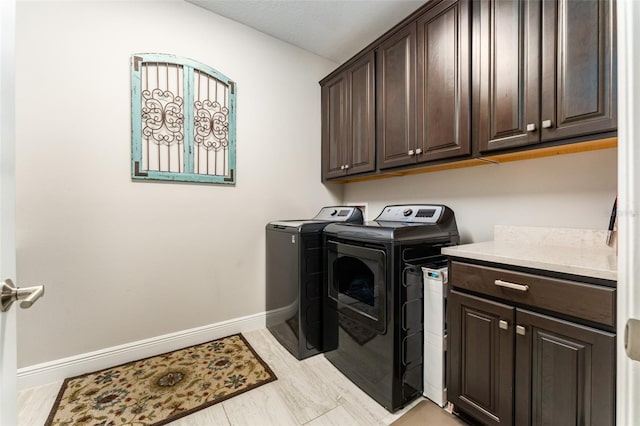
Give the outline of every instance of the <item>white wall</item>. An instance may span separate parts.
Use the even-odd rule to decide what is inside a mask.
[[[320,89],[317,82],[338,65],[182,1],[134,2],[28,2],[18,1],[16,30],[17,92],[17,275],[20,285],[46,284],[46,296],[29,310],[19,312],[19,366],[22,367],[264,311],[264,226],[269,220],[312,217],[320,207],[340,201],[342,186],[324,187],[320,182]],[[237,185],[233,187],[207,185],[133,182],[130,177],[130,54],[158,51],[188,57],[211,66],[237,81]]]
[[[344,202],[368,202],[369,217],[372,221],[386,204],[417,203],[445,203],[454,210],[463,243],[485,241],[493,239],[493,228],[494,224],[553,227],[566,227],[592,229],[606,229],[616,193],[617,183],[617,151],[612,149],[492,165],[488,165],[349,184],[345,185]]]

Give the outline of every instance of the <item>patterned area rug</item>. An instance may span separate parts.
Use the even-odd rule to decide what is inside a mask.
[[[104,426],[129,425],[162,425],[277,379],[277,378],[240,333],[210,342],[65,380],[45,425],[89,425]]]

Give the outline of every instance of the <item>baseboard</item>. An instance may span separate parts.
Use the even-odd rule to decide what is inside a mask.
[[[191,329],[168,334],[83,354],[26,367],[18,369],[17,374],[18,390],[39,386],[94,371],[179,349],[234,334],[264,328],[268,317],[279,314],[280,308],[278,310],[251,315]]]

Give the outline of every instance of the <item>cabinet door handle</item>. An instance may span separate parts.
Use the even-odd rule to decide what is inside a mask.
[[[509,327],[508,322],[504,320],[500,320],[499,323],[499,328],[504,330],[508,330]]]
[[[341,170],[343,170],[345,169],[345,165],[341,165],[340,169],[341,167]]]
[[[528,132],[532,132],[536,130],[536,125],[533,123],[529,123],[528,125],[527,123],[526,129]]]
[[[414,154],[414,150],[409,150],[408,153],[409,156],[413,156]]]
[[[349,165],[348,164],[344,166],[344,169],[349,169]]]
[[[553,125],[552,124],[551,120],[546,120],[542,121],[542,127],[545,128],[549,128]]]
[[[518,325],[516,327],[516,334],[524,336],[525,334],[526,336],[526,328],[524,326]]]
[[[516,290],[525,292],[528,291],[529,287],[528,285],[525,285],[513,283],[501,280],[495,280],[494,283],[496,286],[508,288]]]
[[[419,147],[417,150],[416,148],[415,154],[418,155],[422,153],[422,151]]]

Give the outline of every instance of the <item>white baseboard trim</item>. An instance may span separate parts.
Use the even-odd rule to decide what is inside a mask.
[[[17,374],[18,390],[39,386],[83,374],[172,351],[238,333],[259,329],[265,327],[267,318],[278,314],[281,309],[273,311],[260,313],[186,330],[155,337],[74,356],[34,365],[18,369]]]

